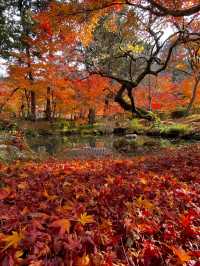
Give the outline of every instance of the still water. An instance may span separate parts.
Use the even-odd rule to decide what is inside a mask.
[[[31,149],[41,156],[41,158],[47,159],[53,157],[59,159],[72,159],[76,158],[79,159],[98,158],[104,156],[120,157],[135,156],[144,155],[153,152],[159,152],[162,148],[169,147],[177,147],[190,144],[193,141],[177,140],[171,140],[159,138],[155,138],[143,136],[138,136],[136,140],[134,140],[136,143],[136,147],[131,149],[131,151],[120,150],[115,148],[113,144],[118,141],[120,137],[112,135],[106,136],[73,136],[51,135],[38,135],[36,136],[27,136],[27,142]]]

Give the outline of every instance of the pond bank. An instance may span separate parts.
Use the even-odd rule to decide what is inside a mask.
[[[36,160],[37,156],[29,147],[26,142],[25,138],[18,132],[13,133],[6,132],[2,132],[1,130],[0,135],[0,161],[7,162],[5,163],[10,163],[17,160],[24,161],[29,161]]]
[[[15,126],[7,125],[8,130],[1,131],[0,140],[1,147],[0,159],[9,162],[15,160],[44,160],[50,158],[56,158],[60,160],[77,158],[79,159],[100,158],[107,156],[116,158],[121,157],[139,156],[151,153],[158,153],[163,149],[170,147],[177,147],[186,145],[200,141],[200,129],[197,125],[200,121],[200,117],[194,117],[189,119],[189,123],[184,123],[184,121],[167,121],[151,124],[146,121],[136,119],[130,120],[126,120],[116,123],[110,121],[102,123],[100,121],[93,126],[83,125],[77,125],[68,121],[58,121],[54,123],[43,121],[32,122],[26,121],[18,121]],[[18,148],[13,142],[21,142],[24,147],[23,151]],[[1,141],[3,133],[5,140]],[[16,130],[8,131],[13,128]],[[20,134],[17,133],[19,130]]]

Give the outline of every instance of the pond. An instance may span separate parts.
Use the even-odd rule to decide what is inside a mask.
[[[167,139],[147,137],[148,136],[138,136],[134,141],[134,145],[131,146],[131,150],[119,149],[114,148],[114,143],[118,143],[119,140],[124,139],[124,137],[114,136],[115,135],[103,136],[73,136],[51,135],[37,135],[35,136],[27,136],[27,142],[31,149],[37,153],[41,158],[46,159],[53,157],[61,160],[64,159],[72,159],[79,158],[77,159],[99,158],[108,155],[114,157],[124,157],[144,155],[150,153],[155,152],[159,152],[162,148],[169,147],[177,147],[194,143],[194,141],[188,140]]]

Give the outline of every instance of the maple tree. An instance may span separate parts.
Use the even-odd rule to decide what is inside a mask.
[[[175,110],[181,106],[186,106],[187,104],[187,100],[186,95],[182,87],[184,81],[178,84],[177,83],[172,81],[172,76],[170,72],[170,74],[165,73],[165,74],[158,77],[151,78],[147,76],[145,80],[144,79],[145,83],[140,85],[136,90],[135,93],[135,97],[137,104],[139,107],[148,109],[154,112],[155,111],[160,111],[169,112]]]
[[[146,1],[146,5],[138,1],[121,1],[117,2],[113,1],[83,1],[75,3],[54,3],[51,7],[55,17],[73,20],[78,23],[77,32],[78,38],[81,42],[83,46],[80,50],[85,58],[85,62],[80,61],[86,65],[86,70],[91,74],[97,74],[112,79],[122,85],[115,96],[115,101],[119,103],[122,108],[138,115],[142,116],[140,110],[135,106],[134,97],[132,92],[147,75],[157,75],[166,69],[170,60],[172,54],[175,47],[182,43],[186,43],[193,42],[199,39],[198,26],[198,2],[194,1],[188,1],[183,4],[172,1],[165,3],[154,1]],[[164,38],[164,34],[159,26],[166,24],[172,27],[174,32],[168,38]],[[185,19],[183,14],[194,14],[194,17]],[[128,101],[124,100],[124,94],[126,94]],[[141,8],[145,11],[141,15]],[[174,12],[175,8],[177,18]],[[148,114],[144,116],[148,117]]]
[[[186,64],[178,65],[180,71],[187,75],[188,79],[186,79],[183,83],[185,94],[188,95],[188,90],[189,92],[190,100],[187,107],[186,112],[187,115],[190,111],[193,105],[195,100],[198,93],[198,89],[200,80],[200,67],[199,54],[200,56],[199,48],[200,50],[199,42],[195,43],[192,43],[188,46],[185,47],[186,51],[188,54],[187,58],[187,62]],[[191,84],[192,82],[192,86]],[[192,91],[191,89],[192,87]]]
[[[55,116],[56,109],[70,109],[65,107],[67,102],[71,107],[71,111],[79,112],[77,99],[90,99],[89,95],[85,96],[89,91],[84,82],[78,82],[83,79],[93,80],[94,86],[98,75],[102,76],[101,82],[103,87],[104,77],[115,81],[118,85],[119,91],[115,91],[113,99],[124,109],[141,116],[152,118],[149,114],[135,106],[134,91],[148,75],[156,76],[167,68],[174,50],[181,44],[197,43],[199,37],[198,28],[199,24],[198,1],[186,1],[182,3],[175,1],[118,1],[82,1],[72,2],[55,1],[50,3],[43,1],[37,3],[31,2],[30,6],[22,2],[19,8],[23,33],[20,38],[24,48],[18,53],[9,53],[16,58],[13,76],[21,74],[18,80],[21,84],[21,112],[23,114],[26,106],[28,117],[35,119],[36,113],[36,106],[45,105],[45,115],[48,120]],[[163,31],[170,27],[174,30],[167,38]],[[100,88],[95,97],[101,94],[101,99],[105,99],[104,91]],[[77,88],[73,86],[77,80]],[[87,105],[89,109],[91,105],[88,101]],[[82,83],[84,88],[79,89]],[[80,97],[80,91],[84,94]],[[98,107],[102,109],[100,102]],[[94,78],[89,77],[96,74]],[[70,101],[65,100],[70,97]],[[36,97],[38,102],[36,105]]]

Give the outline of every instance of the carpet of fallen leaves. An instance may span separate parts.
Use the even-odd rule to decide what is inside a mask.
[[[200,266],[200,252],[200,208],[199,204],[200,190],[200,146],[195,145],[177,150],[169,150],[165,154],[124,160],[115,160],[107,158],[98,160],[60,162],[56,161],[41,163],[17,163],[9,166],[1,165],[0,170],[0,266],[26,265],[35,266],[84,266],[137,265],[141,266],[180,265]]]

